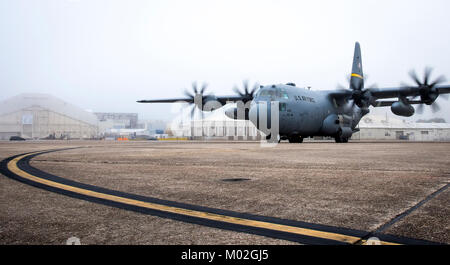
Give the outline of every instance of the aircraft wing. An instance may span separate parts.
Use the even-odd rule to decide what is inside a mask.
[[[411,97],[420,96],[420,89],[419,87],[415,87],[403,86],[405,87],[383,88],[370,88],[369,90],[371,94],[371,95],[377,99],[381,99],[394,98],[401,96],[407,97]],[[439,94],[445,94],[450,93],[450,86],[438,86],[434,87],[436,88]]]
[[[233,90],[235,91],[236,95],[226,96],[216,96],[212,94],[205,94],[205,91],[208,85],[204,82],[200,88],[195,81],[192,85],[192,92],[184,91],[185,98],[160,99],[140,100],[136,101],[139,103],[178,103],[182,102],[189,103],[204,104],[209,101],[214,101],[219,102],[222,106],[230,102],[236,102],[241,101],[246,103],[253,100],[255,94],[257,89],[261,87],[256,82],[250,90],[248,80],[243,81],[244,90],[242,91],[235,86]]]
[[[373,106],[376,107],[389,107],[393,104],[397,102],[398,102],[398,100],[392,101],[394,100],[389,100],[387,101],[383,100],[381,101],[376,101]],[[408,101],[408,104],[413,105],[419,104],[423,104],[423,102],[419,101]]]
[[[168,103],[185,102],[189,102],[187,103],[193,102],[192,98],[174,98],[170,99],[159,99],[143,100],[139,100],[136,102],[141,103]]]
[[[386,88],[369,88],[358,91],[347,89],[343,89],[331,91],[326,91],[327,94],[340,105],[351,99],[355,100],[360,105],[369,104],[375,107],[383,107],[390,106],[401,98],[405,99],[408,104],[430,104],[434,102],[440,94],[450,94],[450,86],[409,86]],[[385,99],[393,99],[395,98],[398,100],[383,101],[379,101]]]
[[[202,100],[204,104],[208,101],[217,101],[224,105],[227,103],[232,102],[242,101],[245,102],[250,101],[254,98],[247,95],[239,96],[241,95],[224,96],[204,95],[206,96],[202,96]],[[183,102],[190,103],[194,103],[194,101],[195,97],[185,97],[187,98],[182,98],[162,99],[140,100],[136,101],[139,103],[178,103]]]

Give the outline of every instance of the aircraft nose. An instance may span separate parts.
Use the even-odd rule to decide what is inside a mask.
[[[264,101],[260,101],[258,102],[254,102],[251,106],[249,110],[249,118],[250,120],[258,129],[267,134],[269,132],[267,128],[271,128],[271,119],[270,115],[271,115],[270,103]]]
[[[255,103],[250,106],[249,113],[249,119],[258,129],[258,104]]]

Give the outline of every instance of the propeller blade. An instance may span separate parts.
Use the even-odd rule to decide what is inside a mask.
[[[194,82],[192,84],[193,89],[195,94],[198,94],[197,84],[198,83]]]
[[[400,82],[400,86],[405,88],[409,88],[412,87],[408,84],[404,82]]]
[[[352,75],[345,75],[345,78],[348,84],[349,83],[350,85],[351,76]]]
[[[256,82],[251,90],[248,89],[250,88],[248,80],[243,80],[243,92],[236,86],[234,86],[233,91],[241,97],[245,98],[244,99],[244,101],[250,99],[248,98],[253,98],[254,94],[259,87],[259,84],[257,83]]]
[[[356,103],[355,104],[355,100],[351,99],[350,99],[347,104],[348,107],[347,108],[351,110],[352,109],[353,109]]]
[[[446,80],[445,76],[442,75],[440,76],[431,84],[429,85],[432,87],[436,86],[436,85],[441,83],[446,82]]]
[[[190,114],[191,120],[193,119],[195,114],[196,106],[194,105],[191,110]]]
[[[438,112],[440,109],[440,108],[439,104],[435,102],[435,104],[434,102],[431,106],[433,114],[434,113]]]
[[[257,83],[255,83],[252,90],[250,91],[250,95],[253,96],[256,91],[259,87],[259,84]]]
[[[248,80],[243,80],[244,93],[242,94],[246,96],[249,95],[249,84]]]
[[[423,104],[419,104],[416,111],[417,111],[418,114],[422,114],[424,110],[424,105]]]
[[[191,94],[186,90],[185,89],[184,93],[187,97],[192,98],[193,98],[195,97]]]
[[[428,82],[431,74],[432,72],[432,68],[428,67],[426,67],[424,73],[424,85],[427,86],[428,86]]]
[[[242,97],[245,95],[235,86],[233,89],[234,92],[240,96]]]
[[[415,70],[412,70],[409,72],[409,76],[415,81],[418,86],[422,86],[422,84],[418,78],[417,74]]]
[[[347,91],[349,89],[347,88],[346,88],[340,84],[338,84],[337,87],[338,90],[343,90]]]
[[[203,94],[205,91],[208,85],[207,83],[203,83],[200,93],[201,94]]]
[[[367,87],[369,89],[374,88],[378,88],[379,87],[377,83],[373,83],[373,84]]]

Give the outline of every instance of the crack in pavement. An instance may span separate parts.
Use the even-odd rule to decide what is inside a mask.
[[[383,224],[376,229],[372,231],[367,235],[357,242],[354,244],[360,244],[362,243],[369,238],[378,234],[382,233],[405,217],[409,215],[414,211],[426,203],[440,194],[444,191],[449,187],[450,187],[450,183],[447,183],[447,184],[443,186],[426,197],[413,206],[409,208]]]

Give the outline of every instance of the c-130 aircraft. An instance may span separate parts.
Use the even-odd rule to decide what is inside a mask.
[[[426,67],[423,82],[419,78],[414,70],[409,73],[416,85],[412,86],[406,85],[390,88],[365,88],[360,45],[357,41],[355,46],[352,70],[348,89],[342,88],[335,90],[312,90],[298,87],[293,83],[260,86],[256,85],[249,92],[248,83],[244,83],[244,92],[234,89],[237,95],[231,96],[224,96],[204,95],[206,84],[198,91],[196,83],[193,84],[194,95],[185,91],[186,98],[143,100],[136,101],[140,103],[166,103],[185,102],[194,104],[191,114],[191,118],[196,108],[202,111],[211,111],[219,108],[228,103],[235,102],[237,106],[225,111],[226,116],[232,119],[249,120],[272,141],[289,140],[290,143],[301,143],[305,137],[322,136],[332,136],[337,143],[346,143],[353,133],[360,130],[356,128],[362,117],[370,112],[369,107],[391,107],[391,111],[396,115],[407,117],[414,115],[415,111],[413,105],[419,105],[418,112],[423,111],[423,104],[432,106],[433,113],[439,109],[436,100],[440,95],[447,100],[450,92],[450,86],[437,86],[445,80],[445,76],[440,76],[434,81],[430,81],[431,69]],[[274,122],[278,122],[276,135],[269,129]],[[277,111],[273,111],[274,106],[278,106]],[[265,118],[266,122],[260,122]]]

